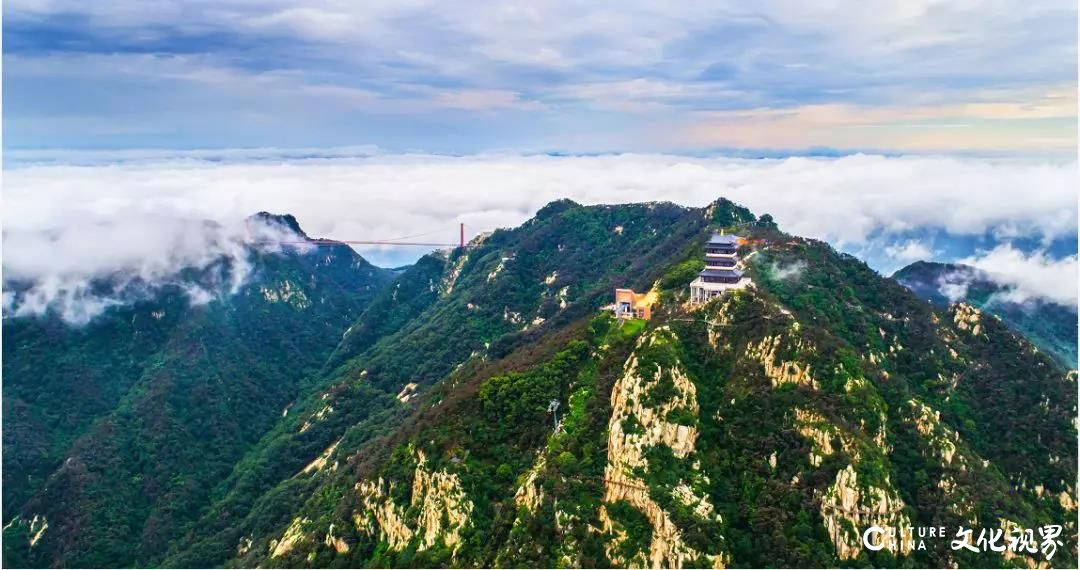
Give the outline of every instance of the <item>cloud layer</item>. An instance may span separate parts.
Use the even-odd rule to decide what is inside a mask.
[[[375,144],[396,151],[475,152],[496,150],[625,151],[679,151],[714,147],[790,149],[821,147],[918,151],[1070,152],[1076,145],[1076,4],[1065,0],[1031,0],[1017,7],[993,0],[883,2],[854,0],[820,3],[784,0],[681,3],[677,10],[658,2],[476,2],[293,0],[115,0],[111,2],[11,0],[4,3],[5,140],[10,147],[270,146]]]
[[[990,245],[1021,241],[1044,245],[1074,240],[1077,232],[1076,164],[1027,160],[864,156],[756,160],[648,155],[567,156],[478,155],[465,157],[368,154],[346,158],[347,151],[326,153],[333,158],[295,158],[303,151],[265,151],[260,158],[238,151],[208,158],[198,151],[174,156],[127,154],[103,163],[104,155],[80,155],[86,165],[72,166],[48,161],[5,171],[4,276],[78,294],[77,283],[122,271],[150,281],[161,280],[182,266],[203,267],[220,256],[236,257],[244,217],[261,210],[294,214],[309,235],[345,239],[390,239],[408,236],[438,243],[457,243],[457,222],[465,222],[468,235],[521,224],[549,201],[567,197],[586,204],[665,200],[698,207],[723,196],[744,204],[759,214],[769,212],[788,232],[821,239],[880,263],[883,272],[940,250],[911,235],[941,235],[975,240],[997,237]],[[1028,254],[1007,245],[963,261],[1008,278],[1026,291],[1058,300],[1076,298],[1075,257],[1062,261],[1044,253]],[[394,265],[414,260],[424,249],[367,248],[360,252],[378,264]]]
[[[1007,291],[999,294],[1002,301],[1022,303],[1033,298],[1039,298],[1072,307],[1077,307],[1077,278],[1079,269],[1077,255],[1057,259],[1053,259],[1041,251],[1025,253],[1008,244],[1004,244],[984,253],[961,260],[960,262],[979,269],[994,282],[1009,287]],[[942,292],[949,296],[944,287]]]
[[[45,225],[34,227],[5,221],[3,237],[4,313],[15,317],[38,316],[52,310],[70,324],[84,324],[111,307],[144,298],[167,284],[184,290],[192,304],[204,304],[222,295],[234,294],[249,279],[252,269],[249,257],[252,251],[281,251],[281,242],[297,240],[295,234],[280,225],[253,220],[234,219],[227,225],[160,212],[138,212],[128,209],[107,211],[90,207],[84,216],[51,220]],[[108,208],[111,201],[105,199],[95,207]]]

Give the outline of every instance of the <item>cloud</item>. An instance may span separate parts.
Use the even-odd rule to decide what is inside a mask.
[[[962,149],[972,151],[995,152],[1023,149],[1033,152],[1072,152],[1076,145],[1076,87],[1071,85],[1047,86],[1044,92],[1016,92],[996,101],[933,105],[822,103],[779,107],[697,112],[669,133],[671,143],[687,147],[716,146],[763,148],[781,141],[793,148],[826,147],[853,149],[888,149],[900,151],[944,151]],[[974,90],[970,96],[976,99],[980,94]]]
[[[249,257],[253,250],[268,252],[281,250],[280,242],[297,239],[294,233],[279,225],[256,220],[245,222],[235,218],[229,226],[211,222],[137,210],[125,207],[115,211],[107,210],[113,202],[106,198],[79,213],[77,208],[38,219],[37,225],[6,222],[3,237],[4,313],[16,317],[39,316],[52,311],[71,324],[84,324],[111,307],[126,304],[146,297],[164,286],[173,285],[184,291],[192,305],[204,304],[223,295],[235,294],[249,278],[253,269]]]
[[[933,259],[934,253],[928,246],[917,240],[909,240],[902,243],[895,243],[885,247],[885,254],[890,258],[903,263],[909,263],[915,261]]]
[[[780,265],[774,262],[770,267],[775,279],[782,281],[795,280],[800,277],[807,267],[807,263],[801,260],[785,265]]]
[[[1008,244],[1003,244],[987,252],[959,261],[983,272],[995,282],[1009,288],[998,295],[999,300],[1020,303],[1036,298],[1050,301],[1067,306],[1077,307],[1078,273],[1078,260],[1076,255],[1055,260],[1042,251],[1026,253]]]
[[[971,272],[951,272],[939,278],[937,284],[940,292],[952,303],[963,301],[967,299],[968,292],[973,281],[974,277]]]
[[[785,0],[748,3],[731,0],[671,7],[655,2],[523,3],[359,2],[328,0],[113,1],[109,2],[11,0],[4,5],[5,51],[5,139],[19,146],[139,146],[148,137],[173,146],[240,145],[270,146],[368,143],[395,150],[420,149],[461,153],[499,149],[532,150],[539,145],[570,152],[609,150],[673,151],[696,145],[801,148],[831,145],[846,148],[1058,152],[1075,147],[1076,5],[1064,0],[1033,0],[1022,10],[994,1],[880,3],[845,0],[822,5]],[[498,115],[479,122],[476,114]]]
[[[372,149],[328,150],[303,158],[305,151],[265,149],[260,158],[257,151],[187,151],[170,158],[159,151],[126,151],[111,161],[107,153],[32,152],[21,156],[36,163],[19,163],[5,172],[5,247],[21,231],[51,231],[59,227],[131,222],[150,232],[156,224],[140,222],[155,216],[187,220],[211,219],[227,227],[260,210],[294,213],[309,234],[344,239],[381,239],[429,232],[425,240],[455,244],[458,221],[466,223],[469,234],[520,224],[553,199],[570,198],[585,204],[665,200],[700,207],[723,195],[744,204],[757,213],[771,213],[787,232],[826,240],[848,251],[872,243],[901,248],[893,254],[911,254],[912,233],[932,229],[954,236],[981,237],[1007,226],[1010,239],[1029,238],[1037,243],[1076,238],[1075,163],[1038,160],[876,156],[858,155],[838,158],[736,159],[643,154],[576,156],[490,154],[455,157],[419,154],[382,154]],[[366,249],[361,252],[377,262],[393,265],[410,261],[419,251]],[[106,251],[87,260],[41,254],[55,264],[97,263],[112,265],[125,259]],[[3,266],[43,262],[8,251]],[[161,257],[164,249],[144,251],[146,256]]]
[[[517,107],[530,108],[537,110],[543,109],[543,105],[533,102],[522,101],[518,93],[504,90],[471,90],[469,91],[443,91],[438,93],[434,100],[436,105],[447,108],[480,111],[486,111]]]

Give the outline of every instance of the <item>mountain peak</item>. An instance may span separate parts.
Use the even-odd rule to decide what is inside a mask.
[[[726,198],[721,197],[710,204],[707,208],[707,214],[711,222],[724,226],[728,226],[755,221],[756,217],[749,209],[734,202]]]
[[[261,211],[248,217],[246,221],[258,221],[269,225],[282,227],[305,238],[309,237],[301,228],[298,222],[294,216],[290,214],[273,214],[265,211]]]
[[[998,282],[983,270],[964,264],[917,261],[895,272],[892,278],[909,289],[919,297],[940,306],[963,302],[998,316],[1009,328],[1025,336],[1037,346],[1053,355],[1066,367],[1075,367],[1077,362],[1077,313],[1075,308],[1058,304],[1050,300],[1025,294],[1014,285]]]
[[[550,202],[539,210],[537,212],[535,216],[536,219],[542,219],[551,217],[569,209],[580,207],[581,205],[573,200],[564,198]]]

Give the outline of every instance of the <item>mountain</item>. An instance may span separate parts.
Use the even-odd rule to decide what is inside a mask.
[[[209,271],[186,275],[147,292],[129,304],[115,306],[84,326],[70,325],[53,312],[37,318],[8,318],[3,320],[3,431],[4,565],[101,566],[148,565],[159,559],[174,535],[199,513],[212,489],[279,418],[282,410],[303,388],[305,380],[323,364],[347,327],[394,275],[371,265],[345,245],[316,248],[271,252],[249,245],[245,256],[250,278],[234,293],[212,289],[214,283],[229,282],[207,273],[236,271],[234,260],[223,259]],[[304,237],[293,217],[262,214],[252,217],[252,223],[286,228]],[[199,305],[191,290],[214,291],[215,299]],[[27,535],[40,541],[28,548]]]
[[[1015,288],[995,282],[989,275],[975,268],[960,264],[948,264],[920,261],[907,266],[893,274],[893,278],[910,289],[920,297],[941,306],[962,301],[997,316],[1010,328],[1026,337],[1041,349],[1049,353],[1070,368],[1077,368],[1078,317],[1077,308],[1037,298],[1020,298],[1015,293]]]
[[[862,550],[858,534],[865,526],[949,526],[981,527],[1066,525],[1052,565],[1075,568],[1076,377],[997,319],[967,304],[939,308],[826,244],[785,234],[771,220],[722,199],[702,209],[663,203],[597,206],[555,201],[519,228],[498,230],[459,249],[427,255],[377,291],[259,437],[208,485],[202,506],[153,540],[161,549],[140,558],[113,551],[107,565],[150,564],[170,567],[671,566],[1002,566],[1007,560],[997,552],[952,551],[948,539],[926,539],[926,550]],[[26,508],[5,536],[5,564],[27,560],[63,565],[104,563],[93,543],[61,550],[70,528],[56,529],[45,500]],[[689,304],[688,286],[703,266],[702,248],[714,230],[744,237],[739,251],[753,285],[699,307]],[[651,320],[617,320],[606,310],[616,286],[656,294]],[[105,519],[92,521],[98,538],[145,536],[150,525],[123,527]],[[1008,564],[1041,563],[1043,553],[1024,554]],[[9,554],[8,536],[23,539]]]

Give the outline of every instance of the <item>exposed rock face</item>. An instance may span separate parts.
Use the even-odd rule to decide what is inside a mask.
[[[703,519],[713,518],[714,514],[714,507],[707,497],[697,495],[691,487],[686,483],[681,481],[672,491],[672,496],[684,505],[693,509],[696,515]],[[718,521],[720,515],[715,515]]]
[[[1023,554],[1025,548],[1019,547],[1018,552],[1011,549],[1007,549],[1001,553],[1006,562],[1019,558],[1025,564],[1023,565],[1032,570],[1051,568],[1051,564],[1046,559],[1037,559],[1031,555]],[[999,524],[1002,534],[1001,542],[1007,543],[1010,538],[1025,532],[1022,526],[1015,522],[1008,519],[1000,519]],[[1032,535],[1030,543],[1034,544],[1034,535]]]
[[[413,539],[414,532],[405,521],[404,510],[390,499],[390,491],[394,488],[394,483],[385,484],[381,477],[377,482],[361,481],[355,487],[361,498],[364,513],[366,517],[359,513],[354,514],[353,519],[359,531],[365,531],[372,535],[378,535],[381,539],[386,541],[392,550],[401,550]]]
[[[1067,511],[1077,510],[1077,505],[1075,501],[1071,495],[1066,491],[1062,491],[1058,497],[1060,506]]]
[[[538,486],[537,479],[539,474],[544,469],[546,462],[545,456],[541,455],[537,462],[527,473],[525,479],[522,484],[517,490],[515,494],[515,504],[519,507],[524,508],[530,512],[535,512],[539,507],[544,498],[543,489]]]
[[[433,545],[441,535],[446,545],[452,548],[460,542],[460,532],[466,525],[473,508],[472,502],[466,497],[457,475],[442,471],[433,472],[426,469],[426,458],[423,453],[418,451],[418,463],[414,478],[412,493],[412,504],[419,507],[418,528],[423,537],[422,547],[427,548]],[[444,515],[447,522],[443,525]]]
[[[440,539],[453,550],[461,541],[461,531],[467,526],[474,504],[467,498],[457,475],[442,471],[432,471],[427,468],[427,460],[423,452],[416,451],[417,465],[414,475],[411,498],[411,507],[416,510],[415,522],[411,525],[402,508],[394,503],[388,488],[380,477],[377,483],[361,482],[355,486],[361,497],[363,513],[354,514],[354,521],[359,529],[384,539],[395,550],[401,550],[414,538],[420,538],[419,549],[428,549]]]
[[[447,273],[444,276],[440,285],[440,291],[442,296],[447,296],[451,294],[458,278],[469,258],[468,254],[462,254],[457,260]]]
[[[32,518],[30,525],[30,533],[31,535],[29,543],[31,548],[37,545],[39,541],[43,538],[48,527],[48,523],[45,517],[35,514]]]
[[[713,315],[713,319],[708,322],[707,332],[709,345],[716,349],[721,348],[720,339],[726,339],[725,329],[731,322],[735,299],[733,295],[722,296],[722,302]],[[703,307],[702,305],[693,305],[689,307],[693,310]],[[730,348],[730,340],[725,340],[725,348]]]
[[[301,472],[308,474],[319,471],[325,468],[330,458],[340,443],[340,439],[331,445],[321,454],[304,468]],[[338,463],[334,462],[332,469],[336,469]]]
[[[416,391],[419,386],[415,383],[407,383],[397,395],[396,399],[403,404],[408,403],[416,395]]]
[[[946,465],[951,464],[956,456],[956,444],[960,439],[956,432],[940,423],[940,412],[932,409],[923,403],[913,399],[908,402],[913,411],[916,430],[926,439],[930,446]]]
[[[306,518],[302,518],[296,517],[290,524],[279,539],[272,540],[269,545],[271,558],[277,558],[285,555],[292,551],[295,546],[305,539],[303,532],[304,527],[311,521]]]
[[[503,319],[513,324],[520,324],[524,322],[522,317],[520,313],[511,311],[506,307],[504,307]]]
[[[640,566],[646,564],[655,568],[679,568],[702,555],[683,541],[680,529],[650,496],[646,483],[634,474],[634,470],[647,468],[646,450],[655,445],[666,445],[676,457],[685,458],[693,452],[698,434],[696,427],[672,423],[667,420],[669,412],[678,409],[689,410],[696,416],[699,412],[695,387],[679,363],[667,371],[658,364],[651,370],[640,369],[637,355],[631,355],[624,367],[623,377],[614,385],[611,398],[613,412],[609,422],[608,461],[605,470],[604,503],[611,503],[623,500],[643,513],[652,525],[652,537],[647,559],[621,560],[614,547],[626,537],[602,506],[600,514],[603,530],[616,536],[614,543],[608,545],[608,556],[616,566]],[[669,400],[651,408],[644,405],[650,390],[658,385],[665,376],[674,384],[673,396]],[[677,342],[674,333],[664,326],[643,337],[637,347]],[[694,496],[688,486],[682,497],[689,504],[694,504],[707,515],[712,513],[712,505]],[[717,565],[723,567],[724,555],[719,551],[705,555]],[[640,427],[628,431],[624,430],[624,422],[631,422]]]
[[[953,306],[954,316],[954,323],[957,329],[964,331],[969,331],[972,336],[978,336],[981,332],[981,323],[982,315],[980,310],[966,303],[959,303]]]
[[[331,524],[324,539],[324,544],[329,547],[332,547],[335,551],[340,554],[348,552],[350,547],[344,540],[343,538],[335,536],[334,532],[335,528],[335,524]]]
[[[493,282],[497,277],[504,269],[507,261],[514,259],[510,256],[502,256],[497,266],[487,276],[487,282]]]
[[[811,387],[816,389],[820,384],[812,377],[811,370],[809,365],[790,360],[778,360],[777,352],[782,340],[781,335],[771,335],[763,338],[761,342],[747,347],[747,356],[758,362],[764,367],[766,376],[772,383],[774,387],[789,383]],[[797,338],[794,342],[793,347],[797,352],[808,349],[802,344],[802,340]]]
[[[253,538],[249,535],[241,538],[237,545],[236,551],[238,556],[242,556],[251,550],[253,542]]]
[[[332,405],[326,404],[321,409],[310,416],[302,425],[298,433],[303,433],[310,429],[314,423],[325,419],[328,415],[333,413],[334,409]]]
[[[858,451],[852,439],[830,423],[821,415],[816,412],[800,408],[795,408],[794,413],[796,431],[811,442],[810,461],[811,465],[816,467],[821,465],[825,457],[832,455],[835,451],[833,444],[834,438],[839,438],[844,451],[854,460],[858,460],[859,456]]]
[[[905,506],[894,489],[859,485],[854,467],[850,465],[838,473],[835,482],[821,497],[821,511],[828,534],[835,546],[840,559],[845,560],[857,557],[863,550],[860,530],[872,525],[888,528],[902,529],[910,526],[910,521],[901,511]],[[898,535],[894,541],[886,540],[885,548],[895,554],[908,554],[911,550],[911,544]]]
[[[289,305],[298,310],[308,309],[312,303],[299,286],[293,285],[289,280],[284,280],[279,287],[275,289],[264,287],[260,287],[260,291],[267,302],[272,303],[284,303]]]

